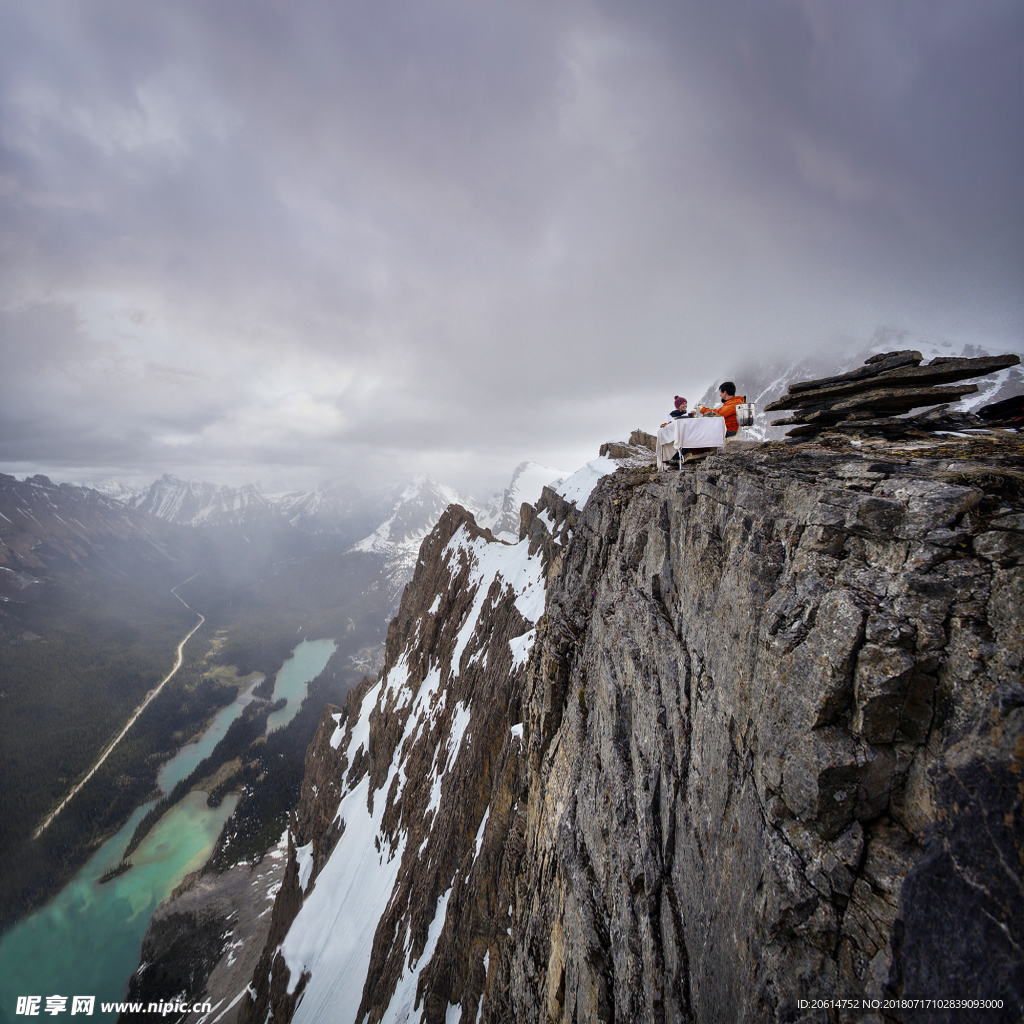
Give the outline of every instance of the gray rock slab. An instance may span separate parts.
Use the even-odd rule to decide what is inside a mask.
[[[1021,358],[1014,353],[1001,356],[957,359],[937,359],[923,366],[902,366],[887,370],[863,379],[841,381],[837,383],[799,391],[790,390],[786,395],[765,407],[765,411],[813,406],[836,397],[874,390],[881,386],[898,389],[909,389],[941,385],[985,375],[1018,364]]]

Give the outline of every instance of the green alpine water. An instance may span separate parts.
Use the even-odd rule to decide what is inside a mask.
[[[0,1024],[15,1024],[30,1018],[16,1013],[18,997],[40,996],[38,1019],[71,1019],[73,996],[95,996],[94,1014],[76,1013],[74,1020],[114,1022],[119,1014],[103,1011],[102,1004],[124,1001],[129,979],[138,966],[141,944],[153,912],[189,872],[201,867],[209,857],[221,829],[237,803],[237,796],[226,797],[218,808],[207,807],[205,792],[193,792],[169,810],[130,857],[133,868],[102,885],[97,880],[118,863],[138,823],[153,804],[139,807],[120,831],[100,848],[63,890],[41,909],[15,925],[0,937]],[[288,702],[271,728],[283,726],[295,716],[309,682],[321,672],[336,646],[331,640],[299,643],[279,674],[273,699],[286,695]],[[166,792],[212,749],[231,723],[251,700],[251,686],[236,701],[217,715],[199,743],[186,745],[165,767],[158,778]],[[67,996],[64,1012],[52,1016],[45,1013],[48,996]]]
[[[284,708],[268,716],[266,731],[269,733],[288,724],[297,713],[307,691],[308,684],[322,672],[337,646],[333,640],[304,641],[296,647],[277,675],[272,700],[276,701],[284,696],[288,701]]]
[[[220,710],[200,739],[181,748],[176,756],[165,765],[158,775],[157,781],[163,793],[169,793],[179,781],[187,777],[200,762],[212,753],[216,745],[223,737],[232,723],[253,700],[253,691],[263,679],[261,675],[237,697],[235,701]]]
[[[55,995],[68,996],[66,1012],[70,1018],[72,996],[96,996],[93,1020],[116,1021],[117,1013],[103,1013],[101,1003],[123,1000],[128,980],[138,964],[140,946],[153,912],[187,873],[202,866],[210,854],[221,829],[238,800],[231,795],[217,808],[207,808],[206,793],[192,792],[163,817],[131,856],[133,868],[101,886],[97,880],[106,870],[117,865],[137,823],[151,805],[139,808],[116,836],[105,844],[75,877],[49,904],[5,933],[0,942],[0,1021],[15,1024],[18,996],[41,996],[41,1016],[45,1016],[46,997]]]

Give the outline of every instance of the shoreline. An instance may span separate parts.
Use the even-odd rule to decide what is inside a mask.
[[[39,893],[39,899],[30,899],[22,911],[0,926],[0,937],[42,909],[72,882],[93,856],[122,831],[131,818],[141,810],[145,813],[148,805],[153,805],[169,793],[159,785],[159,777],[166,767],[191,745],[201,742],[216,718],[224,709],[230,707],[262,673],[253,671],[244,677],[238,677],[238,688],[233,700],[211,711],[194,734],[174,747],[173,752],[163,760],[157,769],[154,784],[141,799],[122,816],[112,823],[95,837],[87,842],[76,843],[70,859],[73,863],[69,871]],[[34,834],[24,840],[26,852],[37,839]],[[233,670],[235,666],[223,666]]]

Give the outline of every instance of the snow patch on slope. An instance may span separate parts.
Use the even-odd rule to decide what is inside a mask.
[[[434,917],[429,926],[426,943],[421,955],[417,958],[410,957],[397,984],[394,994],[382,1018],[382,1024],[408,1024],[416,1010],[416,993],[421,971],[430,961],[433,956],[446,916],[448,902],[452,891],[450,886],[438,900]]]
[[[603,456],[595,460],[588,462],[585,466],[578,470],[556,488],[557,493],[567,501],[574,503],[578,509],[582,510],[594,488],[602,477],[613,473],[619,468],[616,462],[607,456]]]
[[[471,539],[465,526],[460,526],[446,547],[444,556],[447,561],[455,552],[461,552],[470,558],[470,585],[476,587],[474,602],[457,636],[451,663],[452,677],[456,676],[461,672],[463,655],[476,630],[480,615],[484,609],[494,580],[500,576],[516,593],[515,604],[521,615],[532,625],[543,615],[545,596],[542,558],[538,555],[531,557],[527,538],[512,546],[494,544],[481,537]],[[522,638],[513,638],[510,644],[514,656],[523,657],[524,644],[515,645],[515,641]],[[527,654],[533,640],[525,649]]]
[[[318,876],[313,891],[304,902],[280,949],[290,971],[289,992],[294,991],[303,971],[312,975],[294,1015],[294,1024],[328,1020],[355,1021],[363,986],[352,979],[364,979],[369,967],[374,933],[391,897],[405,848],[405,833],[400,833],[393,847],[380,827],[387,803],[384,799],[375,800],[373,814],[368,809],[370,777],[366,775],[342,798],[337,814],[345,826],[338,844]],[[347,750],[350,762],[360,746],[368,742],[370,711],[375,707],[381,686],[379,682],[363,699]],[[387,794],[399,766],[393,762],[383,790]]]
[[[308,884],[311,875],[313,864],[313,843],[311,842],[305,845],[296,849],[296,859],[299,870],[299,889],[304,893]]]

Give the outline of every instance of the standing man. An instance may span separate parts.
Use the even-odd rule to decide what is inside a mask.
[[[738,431],[738,425],[735,407],[746,402],[745,396],[736,396],[736,385],[730,381],[726,381],[720,387],[719,392],[723,403],[720,407],[712,409],[704,406],[700,406],[700,412],[705,414],[710,413],[724,417],[726,422],[726,437],[735,436]]]

